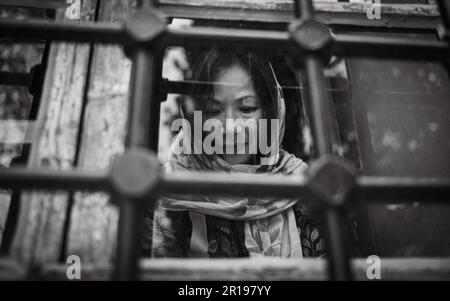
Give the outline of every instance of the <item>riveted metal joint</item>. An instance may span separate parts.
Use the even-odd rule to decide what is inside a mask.
[[[348,197],[353,191],[356,186],[356,182],[355,178],[356,174],[356,169],[344,160],[338,157],[332,156],[323,156],[311,165],[307,172],[310,179],[308,186],[311,194],[320,202],[316,202],[322,206],[339,207],[344,206],[349,198]]]
[[[330,29],[325,25],[313,19],[302,19],[293,22],[289,27],[290,37],[296,47],[292,51],[291,55],[294,63],[301,62],[301,57],[307,54],[316,55],[322,58],[326,64],[329,62],[332,54],[331,50],[334,40],[334,35]]]
[[[156,155],[151,151],[139,148],[133,148],[128,150],[114,161],[112,166],[110,180],[113,191],[121,198],[133,200],[148,200],[153,196],[158,194],[158,187],[160,187],[161,175],[160,165]]]
[[[133,50],[139,47],[154,49],[160,47],[163,42],[167,26],[167,23],[164,17],[157,10],[143,9],[132,15],[124,22],[124,32],[126,37],[126,41],[124,45],[125,53],[130,58]]]

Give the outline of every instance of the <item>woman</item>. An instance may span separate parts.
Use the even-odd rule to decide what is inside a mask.
[[[269,152],[262,153],[259,143],[256,152],[251,152],[248,138],[228,145],[225,136],[220,143],[221,136],[217,136],[211,147],[223,144],[223,152],[196,153],[190,152],[186,141],[191,141],[193,148],[204,146],[204,137],[212,132],[203,132],[200,139],[184,127],[174,139],[168,161],[165,166],[166,172],[189,171],[206,171],[253,174],[288,175],[302,174],[307,166],[303,161],[283,150],[281,144],[284,132],[285,107],[282,92],[269,61],[260,56],[250,52],[219,51],[214,49],[199,55],[193,67],[193,80],[208,83],[214,82],[214,85],[196,85],[192,93],[195,99],[194,110],[202,113],[203,121],[216,120],[221,124],[224,136],[231,135],[236,136],[239,130],[249,134],[249,127],[240,127],[238,122],[228,124],[227,121],[248,121],[273,120],[279,120],[279,126],[271,129],[260,125],[256,130],[259,139],[267,134],[267,141],[273,141]],[[176,196],[162,197],[154,213],[152,254],[156,257],[224,257],[266,256],[300,258],[306,256],[322,256],[324,252],[324,242],[316,226],[310,219],[305,208],[296,200],[217,197],[203,196]],[[192,121],[192,112],[183,112],[186,119]]]

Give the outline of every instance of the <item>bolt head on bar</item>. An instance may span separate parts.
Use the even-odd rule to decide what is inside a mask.
[[[133,48],[138,46],[151,47],[154,45],[159,44],[157,42],[166,31],[166,22],[165,18],[156,11],[148,10],[142,10],[129,17],[124,24],[124,31],[128,41],[126,46],[124,47],[129,48]]]
[[[331,48],[334,41],[333,33],[331,31],[327,26],[315,20],[307,19],[305,20],[294,21],[290,26],[289,31],[291,39],[297,47],[296,48],[296,54],[298,55],[311,54],[318,55],[328,61],[331,56]]]
[[[161,178],[160,175],[161,174],[160,165],[156,155],[152,152],[148,150],[138,148],[134,148],[126,151],[126,152],[114,161],[111,171],[111,184],[116,193],[125,198],[137,199],[142,198],[146,198],[155,193]]]

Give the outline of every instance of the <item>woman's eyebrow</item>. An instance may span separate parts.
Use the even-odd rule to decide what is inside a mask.
[[[241,101],[244,105],[247,102],[254,104],[256,102],[260,103],[259,102],[256,95],[252,94],[248,94],[248,95],[241,96],[235,99],[238,101]]]

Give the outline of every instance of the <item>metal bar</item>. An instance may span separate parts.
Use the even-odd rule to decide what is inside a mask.
[[[215,174],[203,172],[191,173],[181,173],[177,173],[163,174],[162,188],[164,192],[174,194],[200,194],[204,195],[239,196],[267,197],[274,196],[286,198],[295,198],[308,193],[307,188],[307,179],[301,176],[291,177],[258,176],[236,175],[231,176],[227,173],[215,173]]]
[[[425,60],[443,60],[449,57],[450,49],[448,45],[439,41],[431,40],[421,40],[409,38],[390,37],[386,36],[381,37],[353,34],[337,34],[334,39],[334,43],[332,47],[333,54],[337,56],[356,57],[367,57],[390,58],[406,59]]]
[[[19,6],[37,8],[41,8],[56,9],[62,7],[63,7],[67,4],[63,1],[59,0],[41,0],[37,1],[29,0],[2,0],[1,3],[2,6],[13,6],[17,7]]]
[[[225,258],[190,259],[180,258],[159,258],[141,259],[140,264],[141,272],[139,280],[148,281],[236,281],[236,279],[244,279],[250,281],[322,281],[327,279],[326,260],[322,258],[308,258],[298,259],[265,257],[256,261],[245,258],[237,258],[232,260]],[[406,280],[413,281],[419,280],[436,281],[450,280],[450,258],[446,257],[424,258],[388,258],[382,257],[382,281]],[[28,266],[8,258],[0,259],[0,280],[25,279]],[[84,263],[82,279],[88,281],[93,280],[98,281],[107,280],[112,268],[112,264]],[[67,281],[67,264],[45,264],[36,273],[39,280],[51,281],[52,280]],[[365,258],[352,259],[352,269],[357,280],[368,281],[367,274],[368,265]],[[149,290],[153,288],[150,283]]]
[[[450,2],[447,0],[439,0],[437,1],[440,12],[441,17],[443,24],[448,31],[450,28]]]
[[[314,141],[317,157],[331,153],[332,147],[330,137],[329,122],[330,116],[328,116],[329,108],[326,107],[330,105],[326,95],[325,80],[323,72],[323,64],[320,58],[309,55],[304,57],[306,84],[308,96],[308,100],[310,115],[310,120],[314,137]]]
[[[143,9],[152,9],[156,7],[158,7],[159,3],[158,2],[160,1],[156,0],[137,0],[137,7],[142,10]]]
[[[320,58],[316,56],[309,55],[304,58],[306,79],[307,81],[306,85],[308,93],[309,108],[314,143],[317,157],[323,156],[332,153],[332,146],[330,138],[330,123],[331,117],[328,113],[332,110],[329,108],[330,104],[326,94],[325,85],[325,80],[323,72],[323,64]],[[325,209],[326,224],[325,231],[325,236],[327,244],[327,255],[329,259],[329,266],[330,278],[333,280],[352,280],[349,259],[343,239],[344,235],[339,208],[330,207]]]
[[[155,76],[154,72],[155,64],[155,55],[148,49],[139,47],[135,49],[131,49],[130,55],[133,62],[132,71],[130,105],[128,117],[128,133],[126,142],[126,146],[130,148],[146,148],[153,147],[158,134],[155,129],[151,130],[151,122],[155,116],[159,116],[159,100],[155,98]],[[132,199],[124,199],[119,202],[120,212],[118,237],[116,270],[114,276],[116,280],[137,280],[139,247],[140,220],[141,204],[144,204],[143,200],[131,198]]]
[[[167,34],[168,44],[176,46],[208,46],[206,47],[217,46],[235,49],[237,47],[276,51],[281,50],[286,51],[283,48],[289,47],[291,43],[289,39],[288,33],[279,31],[252,30],[246,29],[228,29],[209,27],[190,27],[192,28],[169,29]]]
[[[128,134],[126,144],[127,148],[147,148],[157,152],[158,143],[160,108],[160,99],[157,98],[157,80],[162,71],[162,56],[159,56],[155,50],[151,51],[150,49],[137,47],[136,49],[131,49],[131,56],[133,61],[132,74],[132,81],[130,107],[128,125]],[[118,238],[117,260],[115,267],[115,280],[137,280],[139,271],[138,262],[140,255],[141,212],[145,209],[145,205],[154,206],[155,202],[155,196],[151,195],[142,199],[138,198],[122,199],[120,203],[120,212]]]
[[[141,217],[139,207],[136,202],[136,200],[130,199],[122,199],[119,204],[120,208],[119,224],[118,229],[117,255],[115,269],[114,279],[122,281],[131,280],[138,280],[138,262],[139,252],[140,230],[139,224]]]
[[[15,189],[69,190],[103,191],[108,192],[111,190],[107,173],[90,171],[74,170],[61,171],[40,169],[16,168],[0,168],[0,186]]]
[[[387,36],[381,37],[373,37],[355,34],[336,34],[334,37],[334,43],[332,49],[334,55],[343,56],[393,58],[406,58],[422,60],[439,60],[446,59],[450,52],[450,47],[445,43],[439,41],[392,37]],[[267,50],[285,51],[292,46],[288,33],[273,31],[230,29],[224,29],[201,27],[197,28],[169,29],[167,38],[168,44],[178,46],[208,46],[215,45],[223,47],[234,48],[237,46],[245,48],[251,48]]]
[[[439,22],[438,13],[436,5],[398,4],[382,4],[382,20],[370,20],[367,16],[367,3],[332,3],[328,1],[315,1],[316,20],[328,25],[345,25],[354,28],[362,28],[366,30],[381,28],[394,28],[402,29],[407,28],[419,30],[428,29],[435,30]],[[294,20],[292,1],[254,1],[250,3],[240,1],[213,3],[207,0],[203,1],[183,1],[175,0],[161,3],[157,8],[169,17],[211,21],[233,21],[263,23],[270,23],[282,27]]]
[[[27,20],[28,21],[0,19],[0,36],[14,37],[14,39],[21,38],[26,38],[50,40],[54,41],[83,42],[88,43],[92,42],[103,43],[123,43],[124,37],[121,24],[107,23],[72,23],[54,22]]]
[[[122,24],[106,23],[72,23],[33,21],[0,20],[0,35],[9,36],[16,38],[29,38],[51,40],[56,41],[79,42],[111,43],[122,44],[128,41],[124,32]],[[225,29],[209,27],[193,27],[182,29],[167,28],[167,35],[171,44],[176,45],[197,46],[197,44],[211,46],[211,42],[215,42],[220,45],[230,47],[229,42],[241,45],[244,47],[253,47],[253,43],[258,47],[267,47],[268,42],[273,49],[283,47],[278,43],[289,43],[289,37],[287,33],[279,31],[272,31],[241,29]]]
[[[399,30],[435,31],[439,23],[439,17],[435,14],[434,6],[427,7],[430,14],[421,15],[408,13],[400,14],[383,13],[383,18],[380,20],[368,20],[366,11],[353,12],[333,11],[320,11],[316,12],[316,19],[322,23],[331,26],[343,26],[353,29],[362,29],[367,31],[383,29],[385,28]],[[191,7],[172,5],[165,5],[158,7],[166,16],[176,18],[182,18],[206,21],[247,22],[270,24],[282,28],[294,20],[294,18],[291,11],[263,10],[257,11],[232,9],[213,7]],[[407,11],[414,12],[414,7],[412,4]],[[417,10],[422,9],[417,6]],[[316,6],[321,4],[319,1]],[[353,6],[358,3],[352,3]]]
[[[308,185],[308,178],[304,176],[282,176],[278,177],[262,175],[258,176],[252,176],[236,174],[231,176],[226,173],[196,172],[181,173],[183,172],[162,174],[161,187],[162,193],[173,194],[192,194],[232,196],[273,197],[293,198],[309,194]],[[390,202],[398,200],[408,202],[424,200],[442,202],[450,205],[450,178],[385,177],[359,176],[356,180],[356,194],[359,199],[366,199],[370,202]],[[0,169],[0,186],[9,188],[26,189],[61,190],[79,190],[111,192],[113,188],[110,183],[109,174],[105,172],[97,172],[77,170],[64,171],[14,167]]]
[[[31,74],[27,73],[7,72],[0,72],[0,85],[5,85],[22,86],[29,87],[31,84],[32,78]]]
[[[130,101],[130,108],[128,120],[128,132],[126,144],[129,147],[139,147],[148,148],[149,146],[150,126],[150,101],[154,87],[153,75],[152,73],[154,66],[154,56],[148,50],[139,48],[132,53],[133,66],[132,67],[132,75],[131,84],[132,82]]]
[[[209,88],[221,86],[221,83],[217,82],[211,83],[213,82],[207,82],[187,80],[173,81],[164,78],[165,91],[170,94],[183,94],[190,95],[193,93],[194,89],[201,90],[204,88]],[[291,90],[298,91],[304,89],[299,86],[287,86],[281,85],[282,90]],[[224,83],[223,86],[230,86],[231,84]]]
[[[331,115],[331,104],[330,100],[327,96],[325,86],[325,79],[323,71],[323,62],[319,55],[309,54],[305,56],[303,61],[305,70],[308,98],[310,118],[312,126],[313,139],[316,151],[316,157],[324,156],[332,153],[332,146],[330,133]],[[331,280],[352,280],[349,258],[344,240],[343,227],[341,221],[341,212],[340,208],[333,207],[325,208],[325,216],[326,220],[325,235],[327,245],[328,267]],[[314,10],[312,0],[296,0],[296,16],[300,16],[300,19],[314,19]]]
[[[336,56],[355,56],[391,58],[404,58],[426,60],[441,60],[447,58],[450,51],[450,46],[443,42],[428,40],[419,40],[410,38],[386,37],[372,37],[354,34],[336,34],[332,50]],[[283,51],[292,46],[289,36],[286,32],[258,30],[213,28],[207,27],[193,27],[180,29],[168,28],[166,36],[167,46],[205,46],[209,47],[213,45],[228,48],[233,48],[237,47],[277,51]],[[122,44],[127,42],[127,38],[120,24],[92,23],[54,23],[39,21],[22,21],[0,20],[0,35],[12,36],[16,38],[35,38],[59,41],[80,42],[111,43]]]
[[[400,177],[376,177],[362,176],[356,178],[357,187],[356,192],[356,199],[363,200],[370,202],[379,202],[388,203],[393,201],[409,203],[417,201],[418,202],[424,201],[427,202],[438,202],[444,204],[450,204],[450,179],[434,178],[418,178],[408,177],[404,178]]]
[[[153,61],[153,57],[151,53],[145,49],[137,48],[131,54],[133,63],[132,67],[131,90],[130,103],[128,117],[128,127],[126,143],[127,147],[148,147],[149,127],[149,118],[148,114],[149,108],[149,99],[151,94]],[[115,280],[137,280],[137,262],[139,246],[139,223],[138,204],[136,199],[121,199],[119,203],[120,213],[119,222],[116,265],[115,266]]]
[[[309,0],[295,0],[294,3],[294,15],[298,18],[313,19],[315,14],[313,1]]]
[[[329,208],[325,210],[325,231],[327,247],[328,266],[329,276],[331,280],[340,281],[345,281],[352,280],[352,272],[350,266],[350,260],[347,249],[346,242],[344,235],[343,226],[344,221],[343,218],[344,214],[342,208]]]
[[[231,196],[274,197],[293,198],[309,194],[308,185],[308,178],[299,176],[274,178],[273,176],[262,176],[258,177],[242,175],[232,175],[216,173],[197,172],[187,174],[181,173],[163,174],[162,189],[164,193],[185,194],[220,195]],[[358,176],[356,180],[356,196],[358,200],[367,200],[371,202],[377,202],[388,203],[394,201],[412,202],[417,201],[438,202],[450,205],[450,178],[423,178]]]
[[[152,78],[153,80],[152,85],[147,87],[151,89],[151,96],[149,100],[149,109],[148,114],[150,118],[148,128],[149,126],[149,135],[148,139],[149,149],[153,151],[156,155],[158,153],[159,143],[160,114],[161,110],[161,97],[163,86],[162,70],[163,68],[163,61],[165,50],[158,49],[158,51],[154,51],[154,64],[152,72]],[[151,0],[155,2],[157,0]]]

